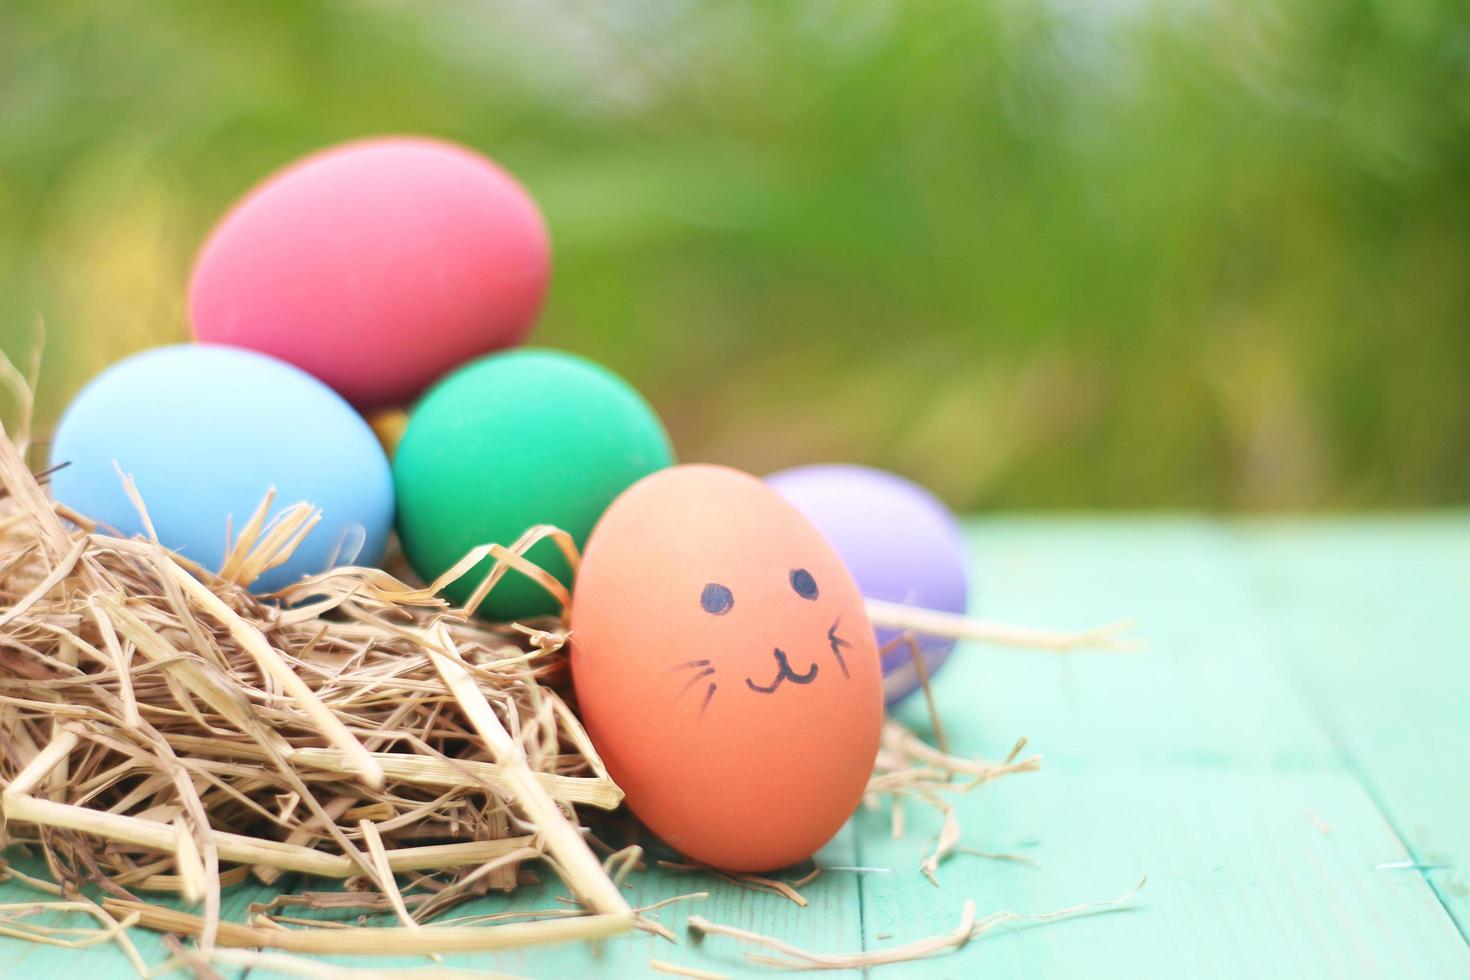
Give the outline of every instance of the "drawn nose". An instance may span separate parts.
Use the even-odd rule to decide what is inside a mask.
[[[815,662],[804,672],[798,672],[792,668],[785,652],[778,647],[773,649],[773,654],[778,664],[779,670],[778,677],[800,685],[809,683],[815,679],[818,668]]]

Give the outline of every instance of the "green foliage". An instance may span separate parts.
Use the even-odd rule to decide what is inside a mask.
[[[624,372],[664,413],[683,458],[725,461],[757,471],[820,458],[865,461],[914,475],[962,507],[1194,506],[1240,508],[1434,504],[1470,498],[1470,18],[1457,0],[1044,4],[1022,0],[767,4],[169,3],[11,2],[0,8],[0,341],[24,359],[38,312],[48,323],[43,418],[93,372],[129,350],[184,335],[182,294],[193,250],[219,212],[258,178],[293,157],[337,140],[390,131],[430,132],[480,147],[515,171],[544,205],[556,245],[556,278],[537,342],[574,349]]]

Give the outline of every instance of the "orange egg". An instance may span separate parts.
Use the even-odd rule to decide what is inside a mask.
[[[719,466],[683,465],[656,472],[630,487],[607,510],[589,538],[572,601],[570,647],[576,694],[591,739],[636,815],[665,841],[693,859],[731,870],[758,871],[782,867],[808,858],[834,835],[858,805],[876,754],[882,717],[881,671],[874,638],[859,591],[836,553],[814,526],[761,481],[745,473]]]

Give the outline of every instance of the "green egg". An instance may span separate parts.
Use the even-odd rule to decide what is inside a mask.
[[[492,542],[509,545],[533,524],[553,524],[571,533],[580,548],[604,509],[631,483],[674,462],[670,442],[659,418],[640,394],[616,374],[586,359],[553,350],[519,349],[474,360],[436,383],[413,409],[392,465],[397,499],[397,529],[410,565],[430,582],[476,546]],[[497,584],[478,612],[487,619],[505,621],[559,612],[558,603],[538,584],[513,569]],[[526,557],[570,586],[571,570],[552,540],[535,544]],[[453,601],[464,602],[494,564],[489,559],[444,590]]]

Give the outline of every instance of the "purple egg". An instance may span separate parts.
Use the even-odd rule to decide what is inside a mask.
[[[958,614],[966,613],[968,594],[966,559],[960,528],[953,514],[929,491],[895,474],[853,465],[811,465],[781,471],[766,477],[769,484],[814,523],[836,548],[865,596]],[[883,655],[885,699],[891,706],[919,689],[920,681],[907,645],[897,645]],[[955,645],[952,639],[918,636],[916,640],[931,677],[945,661]],[[900,630],[877,629],[880,648],[900,637]]]

